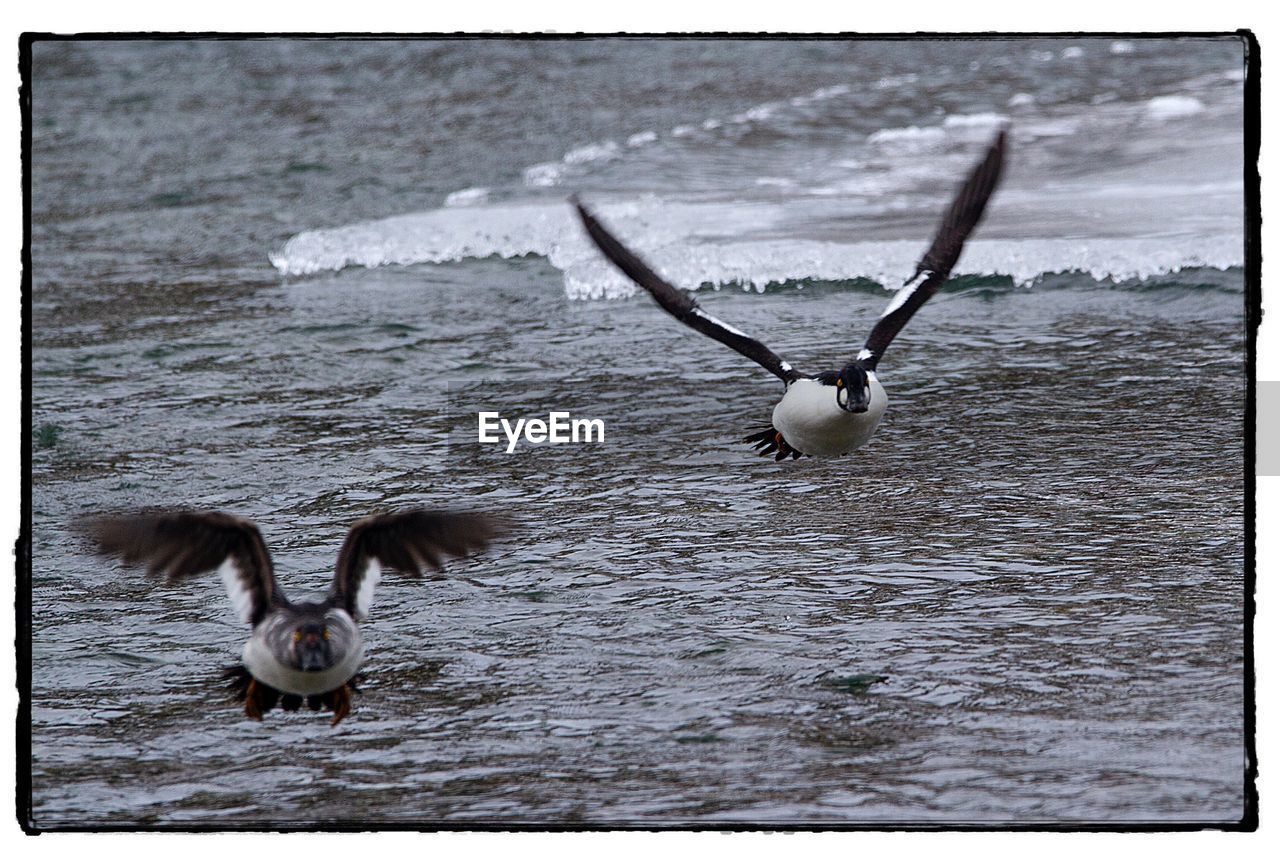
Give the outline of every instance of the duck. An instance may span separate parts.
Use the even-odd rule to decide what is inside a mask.
[[[506,526],[504,519],[483,513],[415,509],[367,516],[351,525],[339,552],[330,589],[323,598],[296,602],[287,598],[276,582],[271,556],[257,526],[249,520],[226,512],[189,510],[148,511],[83,518],[79,524],[100,555],[117,557],[126,565],[145,565],[147,576],[174,583],[217,570],[239,619],[253,627],[238,663],[222,672],[248,718],[259,721],[279,703],[283,711],[297,711],[305,700],[311,711],[332,710],[334,727],[349,714],[365,652],[360,623],[367,618],[384,568],[411,578],[422,578],[424,568],[441,569],[441,555],[464,556],[484,550]]]
[[[772,411],[769,428],[744,437],[762,457],[771,455],[778,461],[803,457],[833,458],[849,454],[870,442],[887,408],[889,399],[875,372],[886,349],[908,321],[948,279],[968,237],[981,219],[1004,170],[1008,126],[1001,128],[954,195],[929,246],[912,275],[892,297],[857,356],[839,368],[812,374],[801,372],[761,342],[704,311],[689,291],[674,287],[616,238],[576,195],[570,199],[590,240],[608,260],[650,295],[660,307],[686,325],[722,343],[763,367],[784,382],[784,393]]]

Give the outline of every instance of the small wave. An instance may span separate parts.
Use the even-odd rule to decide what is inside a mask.
[[[921,127],[911,126],[900,128],[888,128],[875,131],[867,139],[868,144],[877,145],[905,143],[913,146],[932,145],[939,143],[946,138],[946,133],[941,127],[933,126]]]
[[[1182,117],[1196,114],[1205,110],[1205,105],[1198,99],[1190,96],[1180,95],[1168,95],[1153,98],[1147,102],[1146,111],[1148,116],[1160,120]]]
[[[563,163],[571,165],[580,165],[597,161],[610,160],[617,157],[619,148],[618,144],[610,139],[599,143],[592,143],[577,147],[566,153],[563,157]]]
[[[524,184],[529,187],[553,187],[561,184],[569,169],[601,161],[613,160],[619,157],[619,146],[615,141],[607,140],[600,142],[590,143],[570,149],[559,162],[544,162],[527,167],[523,172]]]
[[[455,191],[447,196],[444,203],[445,207],[452,207],[475,204],[482,201],[488,197],[491,189],[484,187],[473,187]]]
[[[531,187],[549,187],[557,185],[560,181],[564,171],[564,166],[560,163],[545,162],[531,166],[524,170],[523,177],[525,185]]]
[[[793,106],[800,107],[827,100],[847,94],[851,91],[851,86],[840,84],[819,89],[805,95],[792,98],[789,103]]]
[[[1080,125],[1080,119],[1065,119],[1051,120],[1023,123],[1018,126],[1017,131],[1018,139],[1037,139],[1047,137],[1069,136],[1078,132]]]
[[[973,114],[959,114],[949,115],[944,118],[943,128],[968,128],[979,127],[983,128],[1000,125],[1008,122],[1008,115],[988,112]]]
[[[812,93],[807,97],[812,101],[818,101],[827,100],[847,94],[852,91],[850,86],[845,84],[838,84],[832,86],[821,88]]]
[[[656,141],[658,137],[656,132],[649,130],[636,133],[627,138],[627,146],[634,148],[650,144]]]
[[[742,124],[752,122],[758,122],[768,120],[777,112],[779,105],[769,103],[756,106],[749,109],[730,118],[730,122],[737,124]]]
[[[905,85],[915,83],[918,79],[918,75],[914,73],[900,75],[883,77],[878,80],[875,85],[875,89],[885,89],[896,88]]]
[[[1111,54],[1116,55],[1122,55],[1134,53],[1136,48],[1133,42],[1119,40],[1111,43],[1109,49]]]

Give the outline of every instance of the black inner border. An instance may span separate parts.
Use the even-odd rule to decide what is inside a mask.
[[[22,349],[21,530],[15,545],[16,682],[20,697],[16,720],[16,814],[23,833],[125,831],[213,832],[248,831],[589,831],[612,830],[647,831],[1054,831],[1065,832],[1100,831],[1148,832],[1216,829],[1243,832],[1257,831],[1258,819],[1254,634],[1256,578],[1256,339],[1261,316],[1261,220],[1258,160],[1260,145],[1260,61],[1258,40],[1252,31],[1243,29],[1232,32],[1098,32],[850,33],[595,33],[555,34],[224,32],[159,33],[153,32],[58,34],[24,32],[19,39],[23,220],[21,301]],[[1195,38],[1239,39],[1244,53],[1244,136],[1246,383],[1244,431],[1245,471],[1244,714],[1246,761],[1242,785],[1245,807],[1238,822],[1146,823],[1142,822],[965,824],[961,823],[679,823],[675,824],[495,823],[255,823],[224,825],[73,824],[39,827],[33,817],[31,705],[32,629],[32,376],[31,372],[32,286],[31,230],[32,132],[32,45],[44,41],[325,39],[329,40],[381,40],[506,39],[529,40],[637,39],[707,39],[908,41],[1109,38],[1139,40]]]

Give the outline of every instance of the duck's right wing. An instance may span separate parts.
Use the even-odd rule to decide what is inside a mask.
[[[726,345],[759,364],[788,384],[805,376],[796,370],[764,344],[705,312],[689,292],[669,284],[611,234],[581,203],[574,198],[573,202],[589,236],[602,253],[625,274],[648,292],[663,309],[688,326]]]
[[[126,564],[146,564],[148,576],[162,576],[170,583],[218,569],[234,607],[241,620],[256,625],[276,604],[288,603],[276,585],[270,556],[260,532],[252,522],[226,513],[216,512],[172,511],[93,517],[81,521],[80,527],[94,543],[101,554],[119,556]]]
[[[960,187],[943,217],[931,245],[917,266],[915,273],[895,295],[874,327],[857,359],[869,370],[873,370],[892,340],[914,314],[938,289],[949,277],[968,237],[982,217],[989,199],[1001,177],[1005,156],[1007,131],[1001,130],[991,144],[985,155]]]
[[[478,513],[413,511],[373,515],[357,521],[350,529],[339,554],[330,596],[330,603],[346,610],[355,620],[362,620],[367,616],[383,567],[415,578],[423,577],[423,568],[440,569],[442,554],[462,556],[482,550],[507,527],[504,520],[490,515]]]

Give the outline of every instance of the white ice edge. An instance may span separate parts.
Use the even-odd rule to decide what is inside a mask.
[[[635,293],[635,286],[600,255],[585,237],[568,204],[454,207],[339,228],[304,232],[289,240],[270,260],[281,273],[292,278],[354,267],[457,262],[470,259],[540,255],[564,273],[565,293],[573,299],[619,298]],[[767,284],[798,280],[831,281],[865,278],[895,286],[911,274],[926,243],[925,239],[840,242],[798,239],[737,240],[717,235],[715,241],[685,232],[692,219],[666,205],[656,209],[638,203],[606,206],[601,213],[617,234],[674,284],[691,290],[703,284],[750,286],[761,292]],[[1098,279],[1139,280],[1192,267],[1226,269],[1244,263],[1241,236],[1226,233],[1184,237],[974,239],[969,242],[954,272],[958,275],[1006,275],[1019,284],[1030,284],[1047,273],[1081,271]],[[718,218],[702,210],[697,220],[714,223]]]

